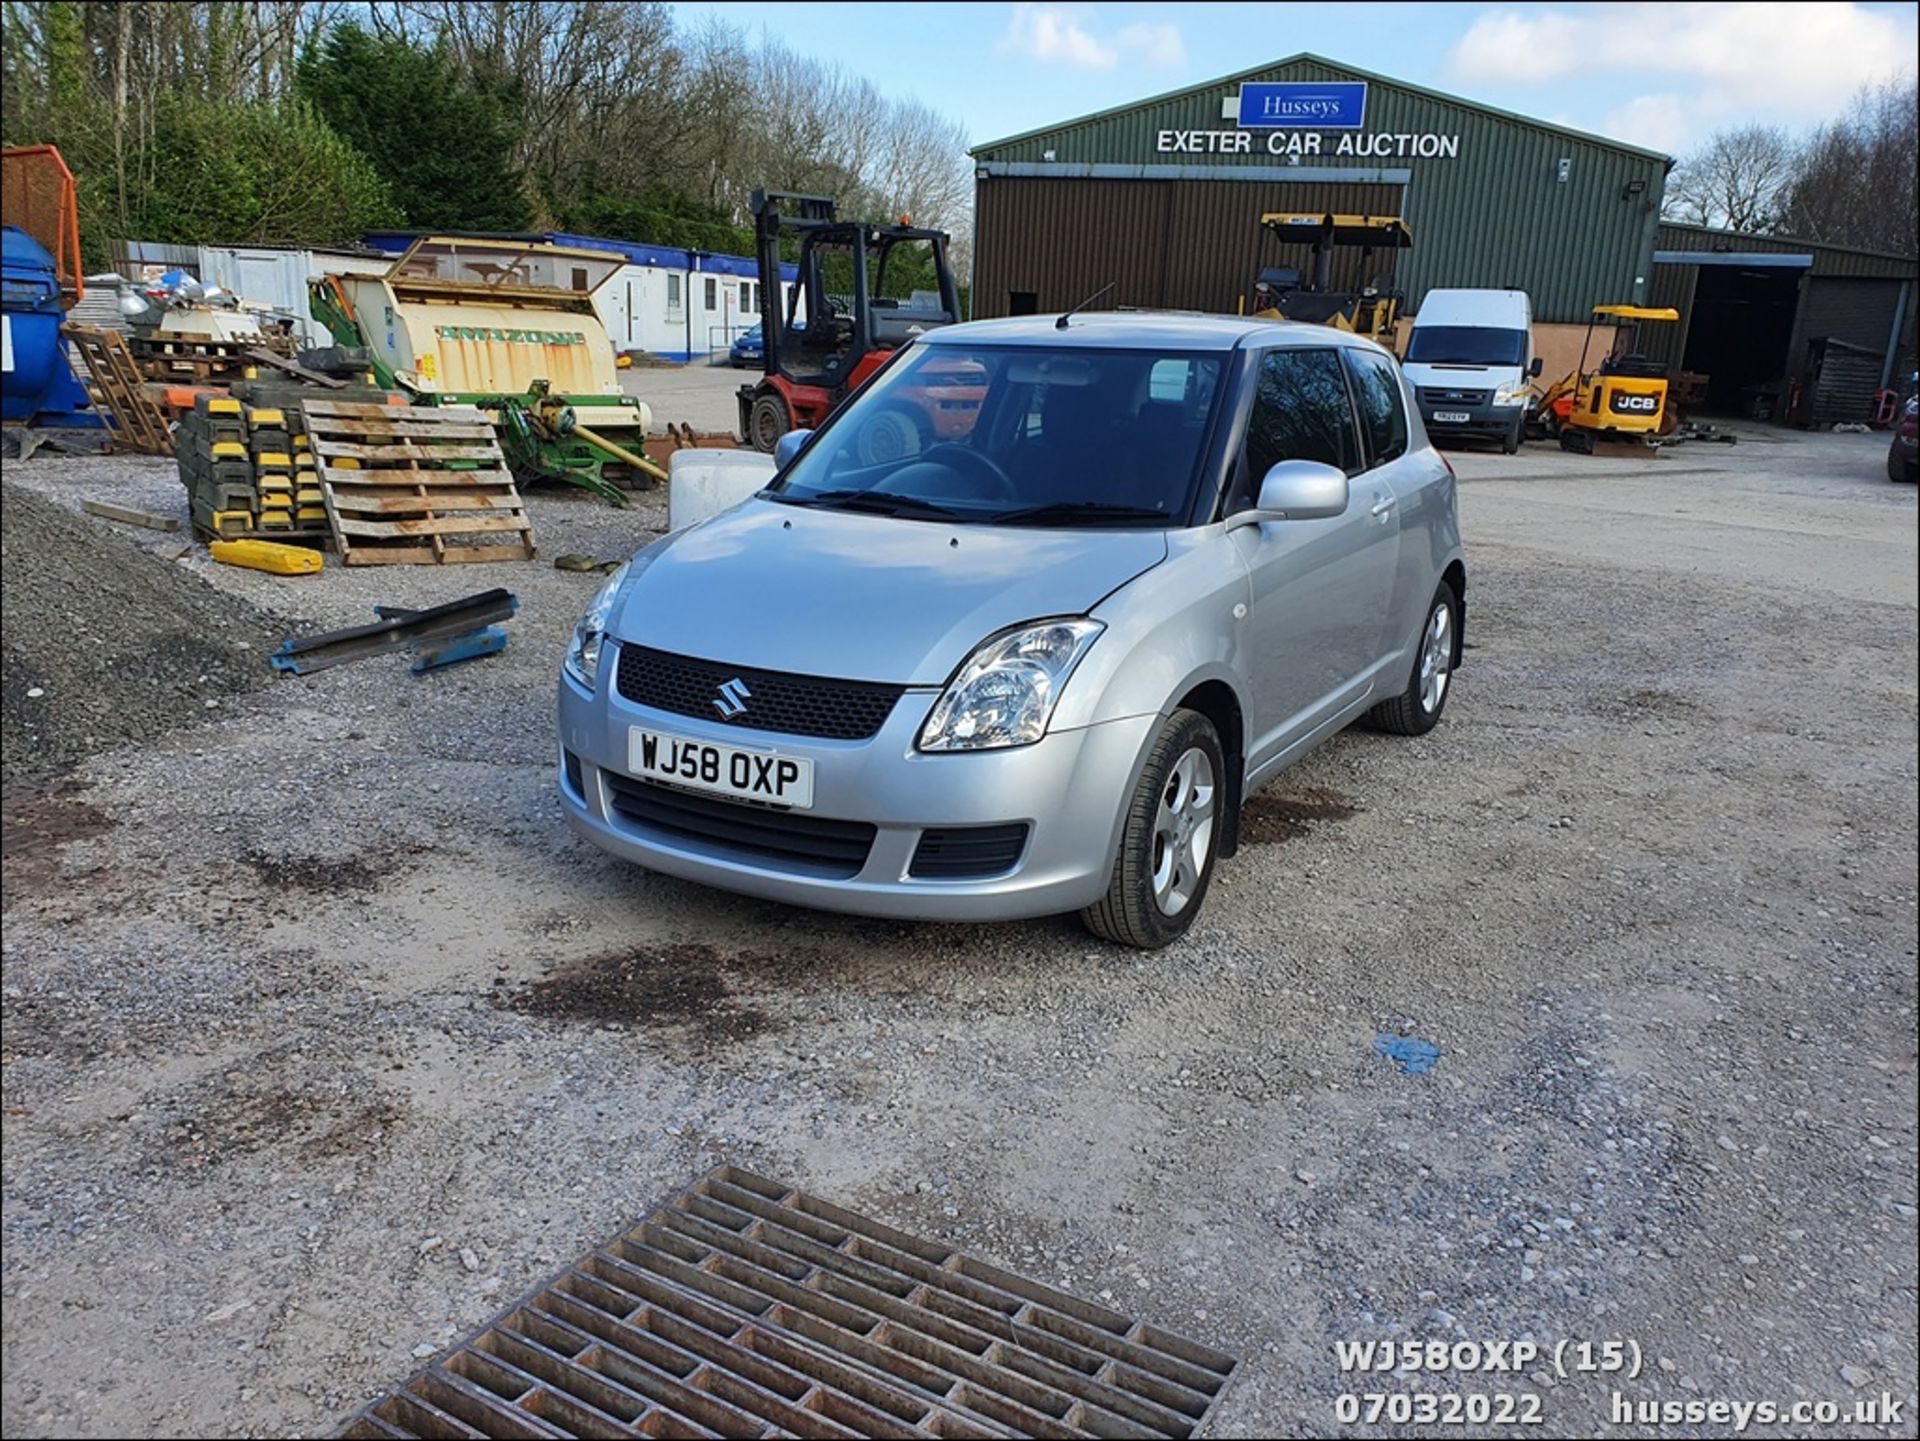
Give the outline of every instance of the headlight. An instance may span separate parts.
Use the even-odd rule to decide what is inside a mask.
[[[1512,387],[1502,387],[1495,392],[1492,403],[1497,407],[1508,407],[1527,403],[1531,396],[1531,384],[1523,383]]]
[[[937,701],[922,730],[918,747],[924,751],[960,751],[1013,747],[1032,743],[1043,737],[1058,697],[1077,662],[1104,627],[1104,623],[1083,617],[1043,621],[990,639],[966,662]]]
[[[576,627],[565,660],[565,669],[573,679],[590,691],[595,689],[605,629],[621,587],[628,575],[631,563],[622,563],[609,577],[597,593]]]

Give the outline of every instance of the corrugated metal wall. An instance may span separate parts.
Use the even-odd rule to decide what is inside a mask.
[[[1271,167],[1275,181],[1285,180],[1286,165],[1258,149],[1251,154],[1163,152],[1157,148],[1161,130],[1234,130],[1221,116],[1221,103],[1244,80],[1366,80],[1369,84],[1364,136],[1458,135],[1458,156],[1449,158],[1390,155],[1360,158],[1333,153],[1341,132],[1322,132],[1322,153],[1301,166],[1405,169],[1411,176],[1404,204],[1416,248],[1402,259],[1400,280],[1414,306],[1429,287],[1521,287],[1532,296],[1536,317],[1545,322],[1583,321],[1593,303],[1644,301],[1665,174],[1665,158],[1513,116],[1310,57],[1301,57],[978,149],[974,154],[983,164],[1026,163]],[[1024,201],[993,193],[1051,181],[992,174],[978,182],[975,280],[979,291],[1012,289],[998,268],[1012,246],[1053,246],[1066,234],[1074,245],[1106,253],[1126,243],[1126,235],[1075,232],[1048,208],[1045,194]],[[1568,161],[1568,179],[1558,180],[1561,160]],[[1231,247],[1237,236],[1211,240]],[[1254,131],[1259,146],[1268,132]]]
[[[1638,347],[1642,353],[1676,371],[1682,368],[1688,326],[1699,267],[1669,264],[1655,264],[1645,303],[1651,307],[1671,307],[1679,312],[1681,319],[1678,324],[1656,323],[1642,326],[1637,337]]]
[[[1901,281],[1814,275],[1808,286],[1800,309],[1799,338],[1835,337],[1848,343],[1884,353],[1892,335],[1893,320],[1900,301]]]
[[[996,179],[979,185],[973,314],[978,318],[1007,315],[1013,291],[1033,294],[1040,313],[1069,308],[1113,281],[1117,289],[1100,307],[1135,306],[1235,312],[1261,267],[1308,264],[1306,249],[1282,246],[1257,223],[1260,214],[1284,210],[1395,213],[1399,187],[1223,181],[1044,179]],[[1342,257],[1357,276],[1358,255]]]
[[[1920,267],[1914,256],[1898,256],[1822,244],[1788,236],[1759,236],[1689,225],[1664,223],[1659,227],[1658,248],[1663,251],[1775,253],[1812,254],[1812,276],[1914,278]]]

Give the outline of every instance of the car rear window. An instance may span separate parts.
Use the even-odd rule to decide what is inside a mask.
[[[1406,453],[1408,446],[1408,425],[1398,373],[1394,363],[1384,355],[1364,350],[1348,350],[1345,355],[1353,374],[1355,399],[1367,441],[1371,465],[1384,464]]]

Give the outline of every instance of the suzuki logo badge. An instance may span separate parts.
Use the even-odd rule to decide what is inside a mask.
[[[732,720],[747,710],[746,702],[752,694],[743,680],[736,677],[720,685],[717,698],[711,703],[723,719]]]

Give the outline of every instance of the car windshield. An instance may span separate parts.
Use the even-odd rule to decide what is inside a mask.
[[[1405,360],[1411,363],[1480,365],[1520,365],[1525,363],[1529,336],[1524,330],[1465,326],[1421,326],[1416,323],[1412,330]]]
[[[947,343],[914,345],[873,380],[805,449],[765,493],[783,503],[878,512],[908,518],[995,524],[1168,526],[1183,524],[1219,397],[1226,354],[1030,346],[970,346]]]

